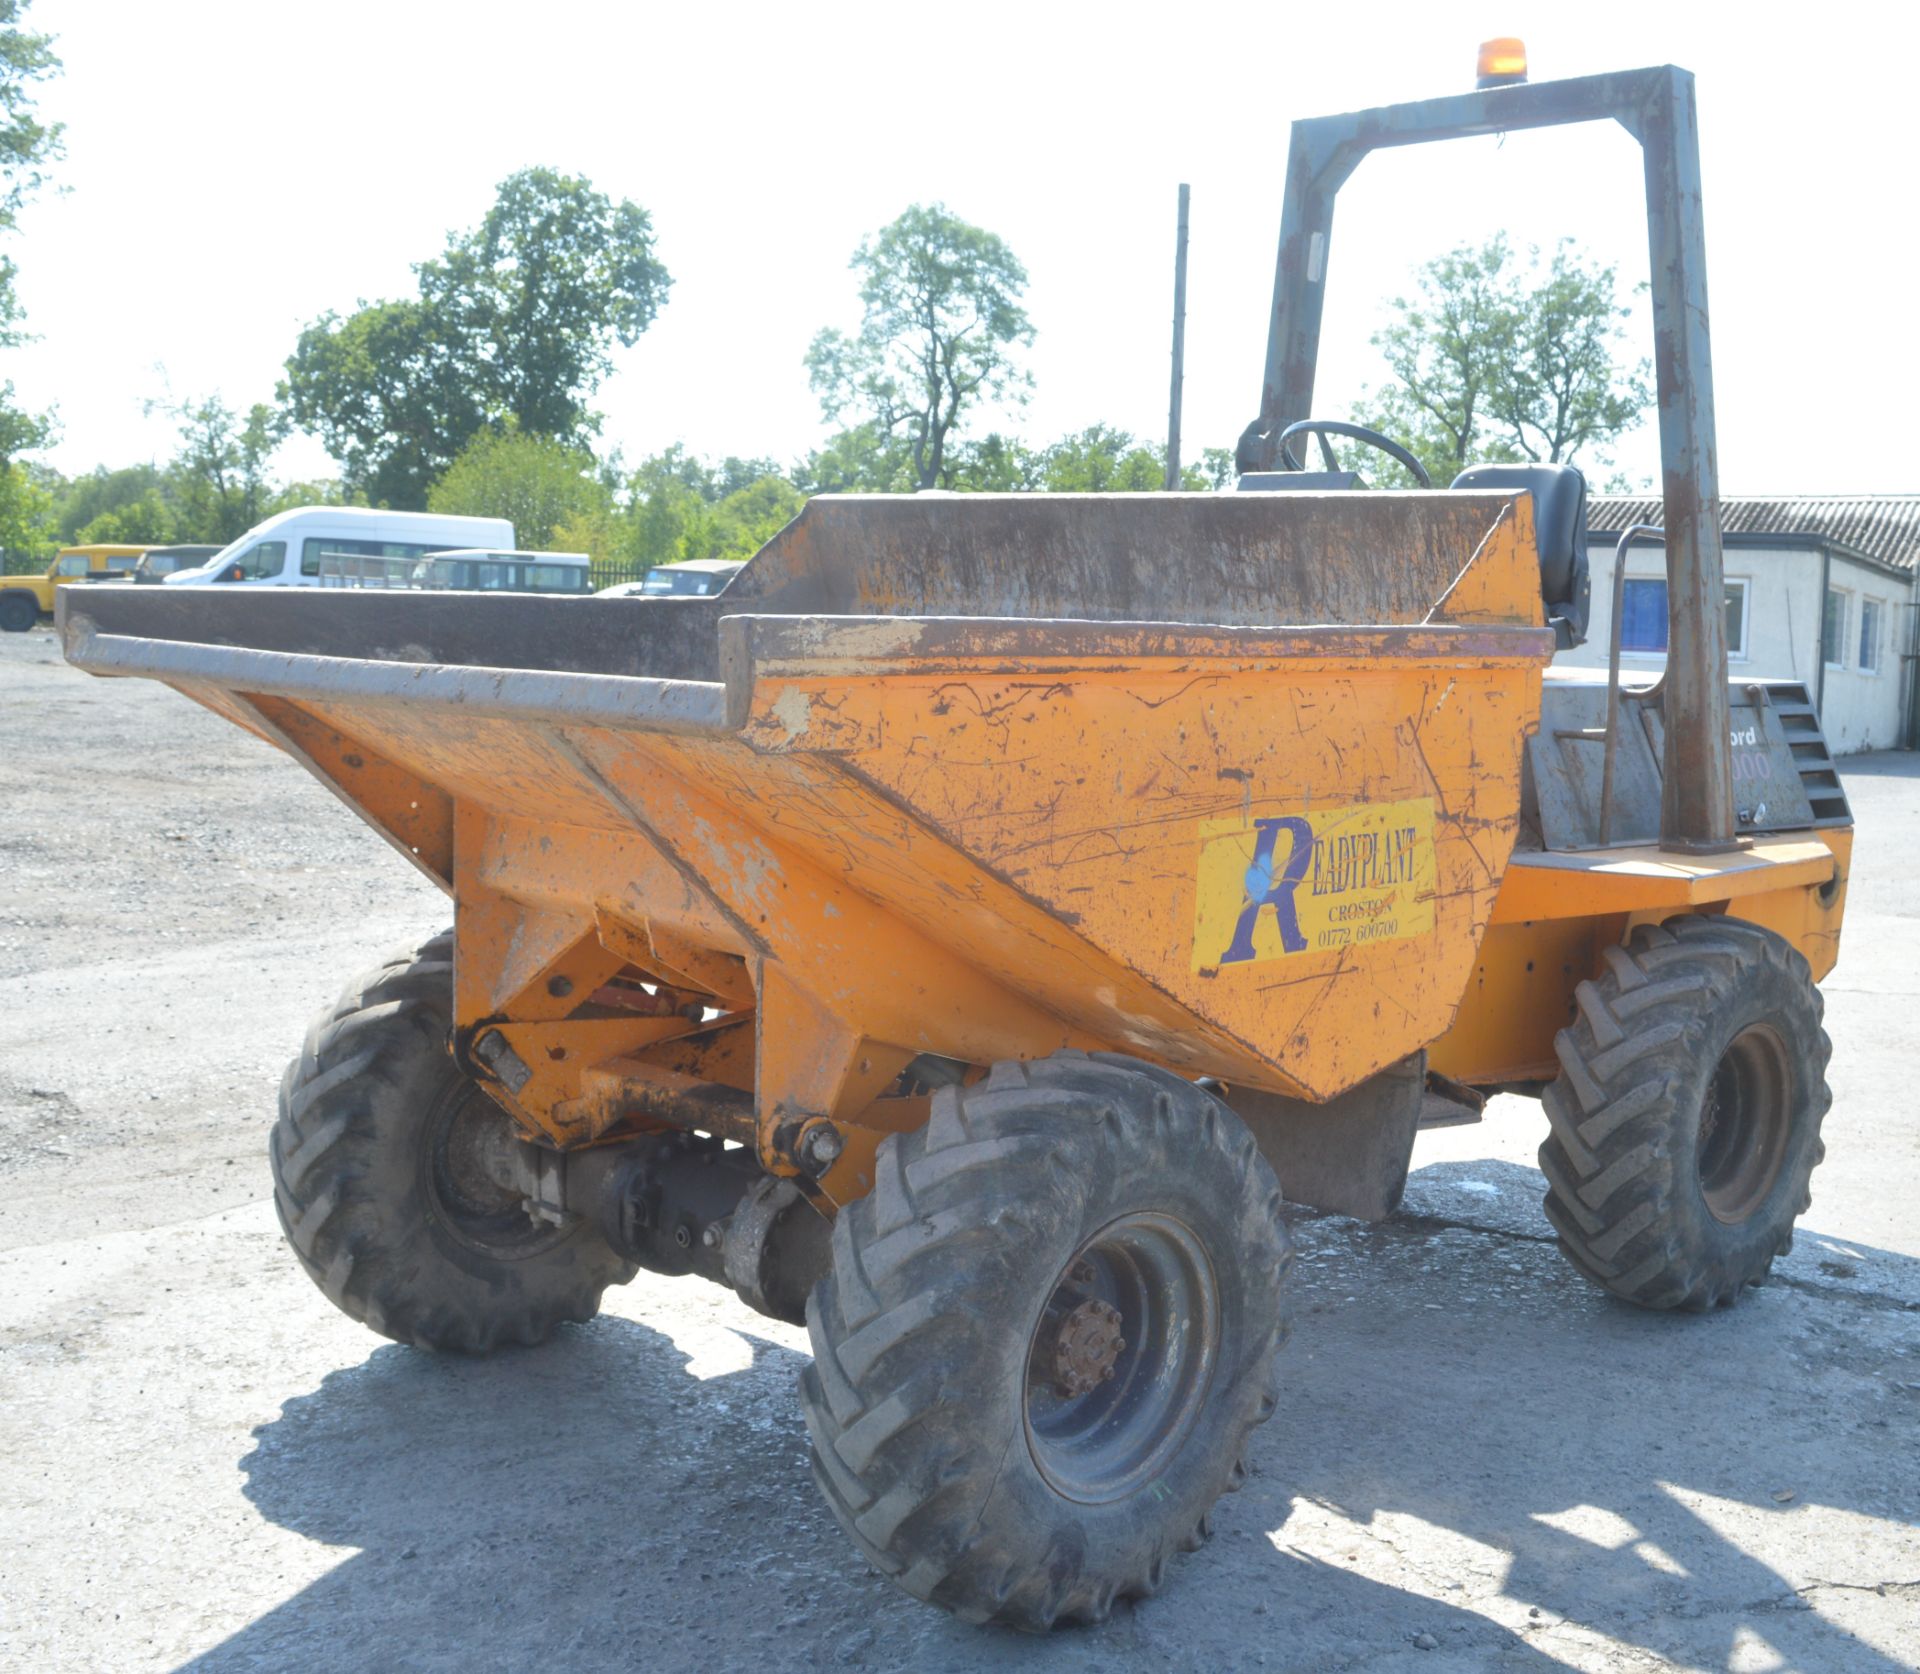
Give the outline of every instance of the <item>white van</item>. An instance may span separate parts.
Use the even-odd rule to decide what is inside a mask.
[[[513,524],[505,519],[378,510],[354,507],[309,507],[282,512],[260,523],[200,566],[165,576],[166,586],[230,583],[284,586],[319,586],[323,559],[329,556],[416,558],[451,549],[511,549],[516,545]]]
[[[329,551],[322,558],[320,586],[364,590],[426,590],[497,591],[585,596],[592,593],[590,554],[549,551],[506,551],[490,549],[450,549],[419,558],[362,555]]]

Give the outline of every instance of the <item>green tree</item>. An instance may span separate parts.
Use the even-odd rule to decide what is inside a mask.
[[[1398,317],[1370,339],[1383,353],[1394,382],[1367,394],[1354,407],[1354,419],[1397,439],[1420,459],[1436,483],[1448,482],[1468,463],[1512,459],[1514,450],[1497,432],[1497,391],[1512,362],[1519,323],[1513,261],[1504,235],[1497,235],[1479,250],[1463,246],[1432,260],[1418,271],[1415,296],[1396,296],[1390,305]],[[1382,479],[1396,470],[1377,454],[1368,454],[1367,471]]]
[[[1161,447],[1111,425],[1095,424],[1039,449],[994,433],[962,450],[953,486],[968,491],[1075,493],[1154,492],[1164,488],[1164,455]],[[1180,487],[1194,491],[1224,487],[1233,480],[1232,450],[1210,449],[1201,462],[1183,467]]]
[[[100,519],[117,515],[125,508],[149,500],[159,502],[166,496],[162,470],[149,463],[114,469],[101,466],[64,484],[57,501],[56,532],[61,544],[77,544],[80,532]]]
[[[1564,240],[1543,268],[1538,249],[1521,262],[1500,234],[1478,249],[1462,246],[1419,268],[1414,296],[1393,299],[1394,319],[1373,336],[1394,379],[1354,404],[1354,418],[1400,440],[1441,484],[1470,464],[1530,460],[1571,462],[1586,449],[1587,463],[1603,463],[1607,446],[1638,421],[1651,399],[1646,362],[1624,367],[1615,358],[1629,310],[1618,298],[1616,269],[1592,263]],[[1380,481],[1406,481],[1398,467],[1369,454],[1365,469]]]
[[[169,409],[178,422],[181,444],[169,471],[176,510],[175,540],[229,543],[267,516],[276,492],[269,475],[270,460],[288,430],[286,416],[270,405],[256,403],[244,414],[236,413],[215,395],[181,403]]]
[[[100,512],[64,539],[66,544],[171,544],[178,538],[178,524],[174,506],[157,485],[137,498],[114,505]]]
[[[1649,365],[1644,359],[1622,369],[1615,354],[1625,340],[1624,323],[1631,311],[1618,300],[1616,269],[1583,261],[1570,239],[1555,248],[1543,279],[1523,296],[1512,364],[1497,393],[1496,411],[1514,446],[1531,461],[1570,462],[1583,448],[1598,453],[1637,422],[1653,401]]]
[[[63,124],[43,122],[36,114],[32,87],[58,74],[62,63],[52,49],[52,36],[23,27],[29,0],[0,0],[0,229],[11,230],[24,203],[46,182],[48,166],[63,155]]]
[[[547,436],[524,434],[510,422],[504,429],[479,432],[429,493],[428,507],[435,512],[507,518],[514,524],[517,543],[526,549],[553,549],[560,529],[605,511],[610,500],[590,452]]]
[[[806,500],[792,483],[778,474],[764,474],[724,495],[714,506],[711,548],[704,556],[721,559],[746,559],[754,555],[761,546],[799,513]]]
[[[417,267],[423,305],[440,320],[481,388],[491,417],[510,419],[528,434],[577,440],[594,428],[584,402],[610,371],[613,344],[631,347],[655,319],[672,281],[656,253],[649,214],[628,200],[616,202],[584,179],[534,167],[507,178],[478,229],[451,237],[442,256]]]
[[[910,492],[915,486],[911,450],[899,436],[883,432],[873,423],[862,423],[839,432],[796,464],[791,477],[804,494]],[[950,478],[957,468],[949,463]]]
[[[165,469],[147,463],[114,469],[102,466],[69,481],[53,483],[50,537],[63,545],[103,543],[162,544],[185,541],[226,542],[276,512],[306,506],[344,503],[343,489],[337,480],[275,484],[268,475],[268,462],[284,424],[269,408],[257,405],[241,417],[213,398],[166,408],[181,422],[181,447]]]
[[[860,244],[850,265],[861,275],[862,326],[852,337],[831,328],[817,334],[806,358],[812,385],[830,422],[850,414],[875,437],[903,443],[910,458],[913,487],[948,487],[956,431],[968,410],[990,401],[1025,402],[1032,378],[1018,366],[1017,350],[1032,343],[1034,331],[1021,303],[1028,275],[1003,240],[936,205],[911,207],[878,234]]]
[[[641,462],[629,480],[626,525],[618,554],[627,562],[645,568],[706,555],[713,536],[711,507],[716,494],[711,471],[678,443]]]
[[[266,515],[270,516],[285,510],[313,507],[355,504],[338,478],[292,480],[275,490],[266,508]]]
[[[484,392],[472,379],[464,355],[437,314],[418,300],[363,305],[347,318],[328,313],[302,331],[278,393],[296,427],[317,436],[340,466],[347,490],[372,505],[409,510],[425,509],[430,488],[487,420]]]
[[[1162,448],[1110,425],[1096,424],[1039,449],[998,431],[950,446],[945,457],[942,487],[961,492],[1147,492],[1164,487]],[[907,492],[915,488],[908,451],[867,426],[841,433],[797,465],[793,480],[802,494],[860,492]],[[1214,448],[1182,469],[1181,488],[1196,491],[1228,487],[1235,475],[1233,450]]]
[[[416,265],[418,298],[361,305],[345,318],[328,313],[301,332],[281,392],[297,426],[318,436],[341,467],[348,489],[376,504],[415,510],[426,505],[432,485],[484,427],[514,424],[522,434],[579,443],[597,428],[586,403],[610,369],[613,345],[630,346],[656,317],[672,280],[656,255],[649,214],[629,201],[615,201],[579,178],[536,167],[510,176],[478,229],[451,234],[441,255]]]
[[[627,482],[625,513],[617,519],[613,556],[640,569],[687,560],[748,558],[801,509],[806,495],[769,460],[729,457],[712,466],[677,444],[641,462]]]
[[[0,554],[5,560],[0,566],[6,574],[43,569],[56,544],[54,533],[56,498],[49,470],[24,461],[10,461],[0,472]]]
[[[717,465],[710,468],[709,473],[714,498],[722,500],[740,490],[752,488],[770,479],[787,480],[777,461],[765,457],[753,458],[726,456]]]
[[[1238,474],[1235,449],[1230,448],[1205,448],[1199,462],[1186,464],[1182,469],[1182,487],[1191,490],[1224,490],[1232,488]]]
[[[60,72],[61,62],[52,49],[52,36],[24,27],[28,0],[0,0],[0,236],[15,231],[20,209],[46,182],[51,164],[63,154],[62,124],[44,122],[36,112],[35,87]],[[12,381],[0,381],[0,547],[36,558],[48,541],[52,496],[20,463],[20,456],[45,446],[54,434],[51,415],[30,414],[18,408]],[[16,288],[17,267],[11,256],[0,255],[0,348],[12,348],[26,339]]]
[[[1036,450],[1019,439],[996,431],[961,445],[950,455],[945,486],[960,492],[991,493],[1037,492],[1045,487],[1044,474],[1045,450]]]
[[[1048,492],[1143,492],[1161,490],[1165,481],[1164,456],[1128,433],[1101,423],[1067,436],[1046,449],[1040,457],[1041,486]]]

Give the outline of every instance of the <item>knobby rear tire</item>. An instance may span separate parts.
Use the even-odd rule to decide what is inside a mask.
[[[343,1313],[394,1340],[425,1348],[481,1354],[506,1343],[540,1343],[562,1322],[584,1323],[597,1313],[604,1288],[631,1278],[637,1269],[617,1257],[596,1228],[584,1220],[565,1228],[538,1228],[509,1196],[472,1201],[496,1189],[474,1171],[450,1170],[446,1137],[455,1123],[507,1123],[506,1115],[458,1069],[447,1049],[453,978],[451,932],[393,957],[348,987],[338,1002],[314,1019],[302,1051],[285,1072],[270,1150],[276,1208],[289,1243],[315,1284]]]
[[[1615,1295],[1646,1308],[1704,1310],[1734,1302],[1747,1285],[1764,1283],[1774,1259],[1791,1248],[1794,1221],[1810,1204],[1810,1175],[1825,1154],[1819,1129],[1832,1100],[1825,1078],[1831,1047],[1822,1025],[1823,1000],[1804,958],[1781,937],[1759,926],[1723,916],[1690,916],[1636,929],[1626,945],[1606,949],[1606,972],[1576,989],[1577,1020],[1555,1038],[1562,1073],[1542,1095],[1551,1130],[1538,1155],[1548,1183],[1545,1205],[1565,1254],[1586,1275]]]
[[[1041,1632],[1060,1621],[1102,1621],[1118,1598],[1148,1596],[1160,1586],[1170,1554],[1205,1541],[1215,1500],[1244,1479],[1250,1433],[1273,1412],[1273,1360],[1284,1338],[1283,1283],[1291,1260],[1278,1183],[1241,1121],[1218,1098],[1170,1073],[1118,1056],[1066,1052],[1032,1063],[1000,1063],[976,1086],[938,1090],[927,1128],[883,1141],[873,1193],[842,1210],[834,1228],[832,1269],[808,1303],[814,1362],[800,1377],[817,1483],[833,1513],[865,1555],[909,1593],[976,1620]],[[1090,1271],[1076,1255],[1127,1224],[1174,1228],[1168,1248],[1205,1251],[1195,1266],[1219,1324],[1201,1395],[1165,1424],[1150,1463],[1089,1498],[1071,1498],[1033,1420],[1033,1346],[1063,1274]],[[1132,1383],[1122,1377],[1115,1398],[1132,1399]]]

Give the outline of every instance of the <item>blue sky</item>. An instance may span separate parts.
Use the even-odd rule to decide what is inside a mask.
[[[1678,4],[1336,6],[831,5],[482,4],[37,0],[30,21],[57,34],[67,70],[41,100],[69,129],[61,192],[31,206],[12,247],[36,343],[7,357],[22,401],[58,407],[63,437],[48,457],[66,471],[168,455],[169,427],[142,409],[154,397],[219,393],[240,406],[268,395],[301,325],[322,311],[408,291],[409,266],[484,213],[499,178],[533,162],[574,171],[649,208],[675,285],[668,307],[598,395],[607,437],[632,460],[677,440],[700,452],[796,456],[824,434],[800,359],[817,328],[856,321],[851,249],[909,202],[937,200],[1005,237],[1030,270],[1036,397],[1011,423],[1037,441],[1101,420],[1158,438],[1165,422],[1175,186],[1193,183],[1186,409],[1188,451],[1230,443],[1257,405],[1288,124],[1293,118],[1467,87],[1485,35],[1525,35],[1537,79],[1675,61],[1698,75],[1723,487],[1734,493],[1913,490],[1913,379],[1919,370],[1910,86],[1920,54],[1920,7]],[[1622,130],[1596,126],[1375,156],[1342,195],[1333,247],[1319,405],[1332,413],[1379,369],[1366,338],[1416,262],[1503,229],[1521,246],[1571,234],[1634,283],[1647,267],[1637,150]],[[331,469],[314,442],[292,442],[281,464],[303,476]],[[1619,451],[1629,475],[1652,474],[1650,431]]]

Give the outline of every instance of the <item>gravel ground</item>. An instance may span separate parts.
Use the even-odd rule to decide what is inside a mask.
[[[1405,1213],[1382,1227],[1301,1213],[1297,1332],[1284,1360],[1285,1397],[1208,1549],[1175,1563],[1164,1594],[1097,1629],[1032,1640],[966,1628],[899,1595],[854,1555],[814,1495],[792,1386],[806,1340],[697,1282],[643,1277],[547,1348],[472,1363],[389,1346],[332,1312],[279,1243],[262,1149],[279,1072],[313,1012],[371,955],[440,926],[444,902],[290,762],[162,687],[78,676],[42,632],[0,638],[0,1442],[0,1667],[42,1670],[461,1670],[862,1666],[885,1669],[1903,1670],[1920,1660],[1920,1163],[1914,830],[1920,829],[1920,757],[1857,758],[1847,773],[1861,829],[1845,955],[1828,988],[1836,1101],[1812,1210],[1778,1282],[1714,1317],[1647,1317],[1595,1294],[1558,1257],[1539,1207],[1538,1107],[1501,1099],[1484,1125],[1423,1135]]]

